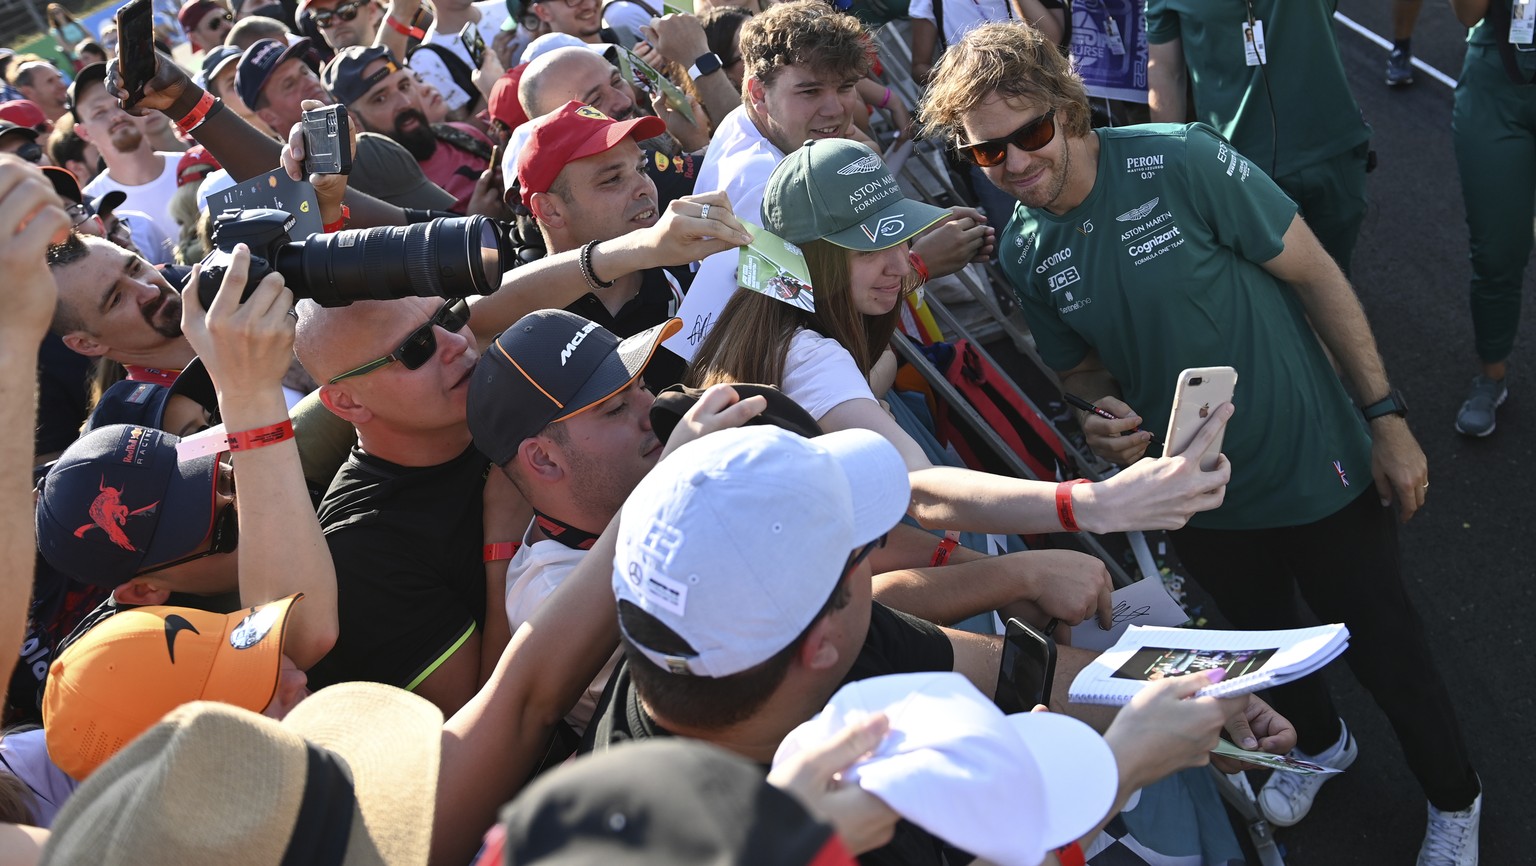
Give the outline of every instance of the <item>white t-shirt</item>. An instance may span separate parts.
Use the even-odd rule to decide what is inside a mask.
[[[121,190],[127,197],[121,207],[145,213],[160,228],[163,235],[174,238],[179,236],[179,227],[170,209],[170,202],[177,188],[176,168],[182,154],[170,152],[155,152],[164,162],[163,172],[155,179],[138,186],[127,186],[112,178],[110,169],[100,173],[81,189],[84,194],[96,198],[115,190]]]
[[[801,328],[793,337],[786,355],[782,390],[819,422],[831,409],[849,400],[860,399],[877,400],[867,380],[860,371],[851,354],[839,343],[814,331]]]
[[[37,826],[45,828],[50,827],[60,809],[79,784],[56,766],[47,753],[43,729],[35,729],[7,735],[0,742],[0,772],[9,772],[26,785],[33,795],[36,812]]]
[[[957,45],[967,32],[984,23],[1006,21],[1012,19],[1006,0],[960,0],[960,2],[949,2],[944,5],[944,44]],[[935,0],[910,0],[909,17],[935,21],[933,10]]]
[[[441,92],[449,108],[455,110],[462,108],[469,102],[471,96],[458,87],[443,61],[431,51],[413,53],[408,65],[420,73],[425,80]],[[504,0],[482,0],[472,5],[481,13],[477,28],[488,52],[508,15]],[[458,36],[458,31],[442,32],[437,30],[435,21],[425,32],[422,43],[440,45],[460,58],[472,71],[477,68]]]
[[[761,205],[767,181],[776,167],[787,156],[758,130],[742,106],[738,106],[724,117],[716,130],[697,175],[694,190],[696,194],[717,191],[725,191],[738,218],[756,224],[761,224]],[[684,321],[684,328],[664,344],[689,361],[712,321],[737,288],[736,271],[739,255],[735,248],[707,257],[700,265],[679,315]]]
[[[511,632],[515,633],[522,623],[527,621],[583,559],[587,551],[571,548],[556,541],[546,540],[528,543],[532,527],[531,523],[518,550],[508,565],[506,581],[506,609]],[[594,714],[598,703],[622,654],[619,649],[610,658],[565,719],[579,734],[584,733]]]
[[[168,236],[163,233],[160,226],[145,213],[135,210],[119,208],[114,210],[113,214],[128,225],[134,244],[150,263],[156,265],[173,263],[175,259],[175,244],[181,235]]]

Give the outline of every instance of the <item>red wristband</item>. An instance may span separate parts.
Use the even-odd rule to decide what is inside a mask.
[[[291,419],[286,419],[282,422],[269,426],[225,435],[227,451],[234,452],[251,450],[279,443],[294,438],[295,434]]]
[[[909,252],[909,260],[913,268],[917,273],[922,283],[928,282],[930,278],[929,270],[921,257],[915,252]]]
[[[1073,532],[1079,531],[1073,508],[1071,488],[1077,484],[1088,483],[1090,479],[1076,479],[1059,483],[1056,488],[1055,499],[1059,520],[1064,531]]]
[[[512,559],[520,546],[520,542],[501,542],[483,545],[483,562],[491,562]]]
[[[1055,851],[1059,862],[1063,866],[1086,866],[1086,858],[1078,842],[1075,841]]]
[[[399,21],[392,16],[386,16],[386,22],[389,27],[399,33],[408,37],[420,40],[424,38],[426,34],[423,29],[405,24]]]
[[[341,207],[341,217],[337,221],[323,225],[322,229],[323,233],[332,233],[343,230],[347,221],[350,217],[350,210],[344,203]]]
[[[945,537],[939,543],[933,555],[930,565],[930,567],[937,567],[945,565],[948,561],[952,552],[958,545],[958,541],[950,537]]]
[[[196,104],[186,115],[175,121],[176,129],[185,134],[189,134],[203,122],[217,101],[214,95],[205,90]]]

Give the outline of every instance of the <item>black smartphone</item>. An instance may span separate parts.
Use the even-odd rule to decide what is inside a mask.
[[[459,38],[472,60],[473,68],[478,69],[482,66],[485,58],[486,46],[475,22],[468,22],[459,32]]]
[[[310,174],[350,174],[352,163],[349,118],[346,108],[340,104],[303,112],[301,121],[305,143],[304,173],[306,177]]]
[[[155,76],[156,60],[153,38],[153,11],[152,0],[132,0],[119,9],[115,18],[118,36],[118,65],[123,88],[128,96],[124,107],[132,107],[143,95],[144,86]]]
[[[1037,705],[1049,703],[1057,655],[1056,646],[1053,639],[1015,618],[1008,620],[1003,647],[1003,652],[994,702],[1005,714],[1029,712]]]

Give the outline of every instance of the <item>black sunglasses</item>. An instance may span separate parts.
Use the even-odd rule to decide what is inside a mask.
[[[1048,144],[1055,138],[1054,108],[1043,115],[1024,124],[1006,137],[970,144],[961,145],[957,148],[960,154],[981,167],[991,167],[1001,164],[1006,158],[1008,144],[1027,152],[1036,152]]]
[[[425,364],[438,350],[434,327],[440,326],[450,333],[457,333],[467,324],[470,314],[468,303],[464,298],[447,300],[428,321],[414,331],[391,353],[343,373],[330,380],[330,385],[346,379],[366,374],[394,362],[399,362],[408,370],[416,370]]]
[[[363,4],[357,0],[338,5],[334,10],[322,10],[311,13],[316,26],[321,29],[327,29],[332,26],[333,16],[343,22],[349,22],[356,19]]]
[[[870,542],[851,554],[843,572],[844,577],[866,559],[877,549],[885,547],[888,539],[888,533]]]
[[[206,19],[208,23],[203,28],[210,31],[214,29],[219,21],[232,22],[235,20],[233,14],[226,12],[219,15],[211,17]]]

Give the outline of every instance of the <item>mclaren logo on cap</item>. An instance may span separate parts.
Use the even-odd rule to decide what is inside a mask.
[[[574,112],[578,116],[599,120],[612,120],[608,116],[596,109],[586,105],[582,105]]]
[[[883,166],[881,159],[876,155],[871,154],[844,166],[837,171],[838,175],[847,176],[857,174],[872,173],[880,170]]]
[[[598,323],[590,322],[576,333],[566,345],[560,355],[560,364],[563,367],[579,345],[583,342],[587,335],[599,327]]]
[[[895,214],[880,218],[872,229],[868,226],[861,223],[860,227],[872,243],[882,238],[893,236],[904,230],[903,214]]]
[[[196,634],[200,634],[197,628],[188,620],[178,614],[171,614],[166,617],[163,622],[169,657],[172,664],[174,664],[174,646],[177,635],[180,631],[186,630]]]

